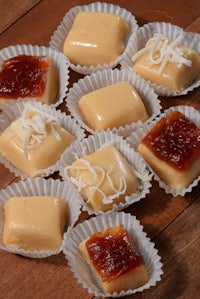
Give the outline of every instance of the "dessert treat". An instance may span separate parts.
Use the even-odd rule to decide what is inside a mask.
[[[98,133],[98,130],[91,129],[96,123],[104,125],[103,131],[110,131],[126,138],[131,134],[135,127],[139,126],[142,120],[149,123],[160,113],[161,107],[158,96],[146,81],[146,80],[127,69],[110,69],[108,70],[98,71],[81,79],[70,88],[66,100],[66,105],[69,112],[84,129],[91,134]],[[91,128],[84,120],[84,113],[89,120],[89,118],[93,119],[93,124],[91,121]],[[83,98],[83,109],[85,112],[81,113],[80,107],[82,102]],[[101,118],[97,118],[100,113]]]
[[[91,66],[91,65],[95,66],[100,65],[107,64],[116,59],[120,55],[122,54],[125,48],[124,41],[129,31],[129,25],[122,18],[117,15],[109,13],[97,12],[90,12],[82,11],[77,14],[74,20],[72,27],[67,36],[65,40],[63,48],[63,52],[72,63],[77,65]]]
[[[6,201],[4,206],[5,214],[5,220],[3,236],[3,243],[7,246],[12,246],[26,250],[55,250],[61,247],[64,227],[66,223],[66,219],[67,207],[66,202],[62,199],[50,196],[38,196],[36,197],[12,197]]]
[[[167,88],[177,93],[181,93],[184,90],[190,86],[200,73],[200,58],[199,54],[195,51],[184,45],[182,45],[183,35],[180,35],[173,40],[168,39],[166,36],[156,33],[152,38],[148,40],[145,47],[138,52],[133,55],[132,60],[134,62],[133,69],[134,72],[140,75],[147,80]]]
[[[60,240],[60,232],[63,238],[63,227],[59,225],[62,224],[62,215],[64,214],[65,225],[64,230],[65,231],[74,226],[80,215],[82,201],[79,194],[76,190],[70,183],[59,180],[61,179],[45,178],[28,178],[25,180],[21,180],[16,183],[13,183],[0,191],[0,249],[9,252],[33,258],[43,258],[58,254],[63,250],[61,244],[55,249],[50,249],[50,245],[55,247],[56,242]],[[17,223],[16,230],[13,226],[9,225],[6,230],[8,233],[6,239],[11,243],[6,246],[3,236],[6,224],[11,217],[13,222]],[[37,245],[38,249],[25,249],[17,247],[17,245],[28,244],[29,241],[33,243],[32,247]],[[5,218],[5,207],[9,207],[7,215],[7,222]],[[41,250],[39,249],[38,245],[43,245],[48,249]],[[26,207],[30,207],[30,210],[25,211]],[[43,234],[46,228],[47,234]],[[26,244],[24,240],[26,236],[27,239]],[[15,200],[10,201],[14,196]],[[34,220],[35,222],[35,226],[32,225]],[[21,222],[24,226],[19,226]],[[43,238],[38,238],[40,234]],[[52,230],[52,234],[48,232]],[[15,218],[19,215],[18,219]]]
[[[56,163],[65,149],[76,137],[61,126],[58,119],[54,116],[32,106],[27,106],[23,111],[22,115],[11,123],[2,133],[0,136],[0,152],[13,166],[32,177],[34,177],[44,173],[44,170]]]
[[[189,186],[200,173],[200,128],[187,117],[179,111],[172,111],[169,115],[162,117],[141,141],[138,147],[138,151],[155,172],[167,185],[176,190],[181,190]]]
[[[0,103],[3,103],[20,98],[32,98],[43,103],[48,105],[53,104],[57,101],[58,92],[59,88],[59,75],[57,70],[54,66],[51,57],[43,56],[34,56],[22,54],[8,59],[3,62],[1,71],[0,72]]]
[[[126,297],[137,292],[141,292],[148,289],[152,286],[155,286],[157,282],[161,280],[161,276],[163,273],[159,255],[154,243],[150,241],[143,229],[143,227],[135,217],[129,213],[112,211],[98,215],[78,224],[64,234],[63,243],[63,252],[74,275],[84,288],[87,288],[89,293],[93,293],[97,297]],[[95,270],[92,259],[88,256],[86,244],[91,239],[92,243],[95,238],[99,238],[101,247],[107,241],[106,245],[117,242],[121,246],[108,246],[108,252],[113,254],[113,258],[108,260],[109,265],[114,264],[114,268],[110,267],[106,267],[105,277],[118,274],[120,267],[125,265],[124,270],[125,273],[114,278],[110,282],[102,281],[101,275],[98,270]],[[136,287],[136,277],[145,278],[149,281],[140,281],[143,285]],[[95,256],[102,259],[107,256],[104,249]],[[140,258],[142,261],[138,268],[134,268],[134,261],[139,261]],[[123,244],[126,249],[130,249],[129,254],[122,254],[126,251],[121,249]],[[98,250],[97,246],[91,246],[91,250]],[[109,288],[106,292],[102,288],[103,285]],[[105,234],[110,234],[112,238],[107,238]],[[123,285],[121,289],[117,289],[119,284]],[[96,271],[99,281],[94,276]],[[100,263],[101,271],[104,265]],[[136,253],[137,258],[133,259]],[[122,236],[126,237],[122,241]],[[89,264],[86,262],[88,257]],[[127,286],[127,290],[123,289]],[[138,273],[142,274],[137,276]],[[143,264],[146,269],[143,268]]]
[[[149,117],[146,110],[141,98],[136,90],[129,82],[122,81],[102,88],[98,89],[87,94],[81,97],[78,103],[84,122],[91,128],[98,131],[116,128],[139,121],[145,122]]]
[[[147,283],[149,279],[149,276],[140,256],[137,251],[134,243],[128,232],[124,229],[124,225],[121,225],[108,228],[104,231],[100,231],[95,233],[90,237],[80,243],[79,248],[84,258],[90,266],[105,294],[106,292],[111,294],[115,292],[125,291],[135,289]]]
[[[74,161],[71,166],[67,166],[64,172],[65,178],[69,179],[77,188],[81,192],[87,203],[94,211],[104,211],[112,210],[113,204],[125,203],[125,197],[134,193],[137,191],[137,180],[131,168],[126,160],[116,148],[115,146],[109,144],[105,144],[94,152]]]

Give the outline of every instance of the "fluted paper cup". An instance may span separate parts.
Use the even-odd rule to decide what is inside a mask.
[[[125,9],[113,4],[109,3],[95,2],[90,4],[81,6],[76,6],[70,9],[66,14],[63,19],[61,23],[55,31],[52,36],[50,42],[50,47],[62,53],[63,49],[64,42],[73,24],[74,20],[76,16],[79,12],[98,12],[115,14],[119,16],[127,22],[130,28],[129,33],[126,39],[126,44],[131,34],[137,30],[138,28],[137,22],[134,16],[130,12]],[[113,68],[118,64],[121,58],[121,55],[113,61],[108,64],[93,66],[88,67],[88,66],[75,65],[69,61],[70,67],[75,71],[82,74],[89,74],[98,70]]]
[[[38,178],[34,179],[28,179],[25,181],[21,181],[17,183],[14,183],[4,189],[0,190],[0,249],[10,252],[33,258],[44,258],[53,255],[59,254],[62,250],[62,245],[56,250],[26,250],[11,246],[6,246],[3,242],[3,234],[5,218],[4,215],[4,205],[7,200],[11,197],[19,197],[23,196],[27,197],[36,196],[51,196],[62,199],[66,202],[67,206],[67,211],[66,218],[67,220],[66,229],[75,225],[75,224],[78,219],[81,212],[81,201],[80,197],[78,193],[72,186],[72,185],[62,181],[51,179]]]
[[[193,122],[196,126],[200,128],[200,112],[195,109],[195,108],[188,106],[175,106],[166,110],[155,120],[151,122],[151,124],[138,128],[128,137],[127,142],[129,143],[136,149],[141,141],[151,130],[157,123],[160,119],[168,115],[172,112],[174,111],[178,111],[182,113]],[[188,187],[181,190],[176,190],[172,188],[163,181],[153,170],[149,165],[149,168],[154,175],[154,178],[158,183],[161,188],[164,189],[166,193],[170,193],[174,196],[178,196],[179,195],[183,196],[187,193],[191,192],[193,187],[197,186],[200,180],[200,174]]]
[[[140,96],[143,103],[149,116],[147,122],[149,122],[155,118],[160,112],[161,108],[160,101],[157,95],[154,91],[144,79],[130,71],[126,69],[122,70],[117,69],[113,70],[110,69],[96,72],[81,79],[70,88],[66,99],[66,103],[67,107],[71,114],[84,129],[92,134],[96,133],[98,132],[92,129],[85,123],[79,108],[78,103],[81,97],[91,92],[122,81],[125,81],[131,84],[137,91]],[[134,129],[136,125],[141,123],[141,121],[137,121],[139,122],[134,122],[125,126],[121,126],[117,128],[111,128],[105,131],[111,131],[125,137],[129,136]],[[112,118],[112,112],[111,115]]]
[[[60,126],[68,131],[78,139],[76,140],[80,140],[86,136],[80,126],[68,115],[68,116],[64,113],[62,113],[58,110],[51,106],[45,105],[35,101],[26,99],[26,101],[22,100],[14,100],[9,103],[0,105],[0,111],[2,108],[3,112],[0,115],[0,134],[14,121],[22,115],[22,113],[26,107],[33,108],[37,109],[50,115],[55,117],[60,122]],[[29,176],[13,166],[0,152],[0,161],[5,167],[9,169],[10,172],[14,173],[16,177],[20,177],[23,180],[29,177]],[[42,177],[48,176],[59,170],[58,169],[58,162],[46,169],[42,169],[40,175]]]
[[[59,75],[59,89],[57,97],[57,101],[53,104],[51,105],[56,107],[60,105],[63,101],[65,97],[68,90],[69,80],[69,65],[68,61],[64,55],[64,54],[58,52],[50,48],[44,47],[45,46],[30,45],[26,45],[22,44],[24,45],[18,45],[12,46],[5,48],[0,51],[0,69],[3,62],[4,61],[13,57],[25,54],[25,55],[38,56],[47,56],[51,58],[54,66],[57,70]],[[25,97],[24,100],[26,99]]]
[[[135,152],[123,138],[111,132],[101,132],[83,139],[81,142],[74,142],[63,154],[59,162],[60,175],[62,176],[63,180],[70,181],[70,177],[66,177],[65,170],[66,167],[71,166],[74,161],[85,156],[85,155],[92,154],[106,144],[110,144],[114,146],[122,155],[125,158],[133,172],[137,178],[137,192],[125,197],[125,202],[118,204],[113,204],[112,211],[118,211],[123,210],[132,204],[139,201],[143,198],[150,192],[151,182],[150,182],[152,177],[150,174],[146,164],[138,153]],[[97,214],[104,213],[101,211],[95,211],[89,207],[83,194],[80,192],[82,200],[83,211],[87,211],[89,215],[93,214]]]
[[[155,244],[148,238],[146,233],[143,231],[143,227],[137,219],[130,214],[122,212],[108,212],[108,213],[96,216],[79,224],[74,228],[70,229],[64,234],[63,245],[63,251],[74,275],[82,286],[87,289],[89,293],[95,294],[95,296],[112,297],[119,297],[126,296],[137,293],[156,285],[161,279],[161,275],[163,274],[162,265],[157,249],[155,249]],[[149,274],[149,281],[144,285],[135,289],[125,291],[123,290],[119,293],[115,292],[111,294],[105,294],[97,282],[89,266],[82,256],[78,248],[80,243],[84,240],[90,237],[94,233],[103,231],[113,226],[119,226],[120,224],[124,224],[124,229],[129,233],[133,240],[147,270]]]
[[[195,51],[200,55],[200,49],[199,45],[200,41],[200,34],[196,33],[189,32],[185,32],[181,27],[168,23],[162,22],[153,22],[144,25],[144,26],[139,28],[130,38],[128,43],[127,48],[122,56],[121,64],[122,68],[127,68],[132,70],[134,64],[132,60],[133,55],[143,48],[144,48],[148,40],[152,38],[155,33],[161,34],[165,36],[171,40],[175,40],[178,36],[182,35],[184,38],[182,44]],[[184,95],[196,88],[200,86],[200,73],[197,77],[189,87],[179,93],[162,86],[153,83],[148,80],[148,82],[158,95],[167,97]]]

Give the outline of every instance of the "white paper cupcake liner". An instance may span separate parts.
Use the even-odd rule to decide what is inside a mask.
[[[67,204],[67,229],[75,224],[78,219],[81,212],[81,200],[79,195],[77,191],[73,188],[71,184],[59,180],[39,178],[34,179],[27,179],[25,182],[21,181],[17,183],[12,184],[4,189],[0,190],[0,249],[10,252],[33,258],[44,258],[53,255],[59,254],[62,250],[62,244],[58,250],[42,250],[36,251],[20,249],[16,247],[10,246],[5,246],[3,242],[4,219],[4,205],[7,200],[11,197],[22,196],[52,196],[63,199]]]
[[[0,69],[3,62],[4,61],[13,57],[24,54],[26,55],[39,56],[47,56],[51,58],[53,63],[53,64],[58,71],[59,75],[59,89],[57,97],[57,101],[53,104],[51,105],[56,107],[60,105],[63,101],[65,97],[68,90],[69,80],[69,65],[68,61],[64,55],[64,54],[58,52],[50,48],[44,47],[45,46],[29,45],[14,45],[16,46],[12,46],[2,49],[0,53]]]
[[[76,6],[70,9],[66,14],[63,19],[61,23],[55,31],[52,36],[50,42],[50,47],[58,51],[58,52],[62,52],[65,39],[72,27],[74,20],[76,16],[79,12],[99,12],[116,14],[126,21],[130,27],[129,35],[127,35],[126,44],[131,34],[137,30],[138,28],[137,22],[134,16],[130,12],[125,9],[113,4],[109,3],[95,2],[88,5]],[[75,65],[75,64],[69,62],[70,66],[75,72],[83,74],[89,74],[98,70],[104,69],[113,68],[118,64],[121,58],[121,54],[117,59],[108,64],[93,66],[88,67],[88,66]]]
[[[62,113],[58,110],[51,106],[45,105],[35,101],[27,99],[26,101],[22,100],[15,100],[5,104],[0,105],[0,110],[4,111],[0,115],[0,134],[15,120],[20,117],[22,113],[26,106],[29,105],[46,113],[52,115],[57,118],[60,122],[61,127],[67,130],[79,140],[83,139],[85,136],[84,132],[74,119],[72,119],[68,114],[68,116],[64,113]],[[13,166],[0,152],[0,161],[5,167],[9,169],[10,172],[14,173],[16,177],[20,177],[23,180],[29,177],[29,176]],[[41,177],[48,176],[59,170],[58,167],[58,162],[46,169],[41,169]]]
[[[131,144],[134,148],[137,148],[140,142],[156,124],[160,119],[168,115],[173,111],[178,111],[182,113],[193,122],[195,123],[197,127],[200,127],[200,112],[195,109],[195,108],[188,106],[175,106],[165,110],[154,122],[153,120],[151,124],[138,128],[127,138],[127,142]],[[159,186],[164,189],[166,193],[171,193],[174,197],[179,195],[183,196],[187,193],[191,192],[193,187],[197,186],[200,180],[200,174],[188,187],[178,191],[172,188],[163,181],[160,178],[153,170],[150,166],[149,167],[151,171],[154,175],[154,179],[158,182]]]
[[[136,89],[142,100],[149,116],[148,122],[154,119],[160,113],[161,109],[160,101],[157,95],[144,79],[130,71],[126,69],[122,70],[115,69],[115,70],[110,69],[96,72],[81,79],[70,88],[66,99],[66,103],[67,107],[71,114],[83,128],[92,134],[97,133],[97,132],[89,127],[84,121],[79,108],[78,103],[81,97],[91,92],[96,90],[113,84],[119,82],[124,81],[128,82]],[[129,136],[131,131],[133,130],[137,123],[142,123],[139,121],[135,123],[129,124],[123,127],[113,128],[105,131],[111,131],[125,137]]]
[[[78,142],[74,142],[63,154],[59,162],[60,175],[62,176],[63,180],[68,180],[65,175],[65,170],[66,166],[71,166],[74,161],[86,155],[93,153],[100,148],[105,144],[112,144],[123,156],[129,164],[133,171],[133,172],[141,174],[141,176],[145,178],[144,180],[137,178],[138,182],[138,190],[137,192],[125,197],[125,202],[118,204],[114,204],[112,210],[114,211],[118,211],[122,210],[146,197],[146,195],[150,192],[151,182],[151,175],[149,175],[149,171],[146,164],[138,153],[135,152],[123,138],[111,132],[101,132],[83,139],[82,141]],[[83,211],[87,211],[88,215],[96,214],[100,214],[104,212],[100,211],[95,211],[87,205],[83,195],[81,194],[82,199]]]
[[[167,37],[168,39],[173,40],[177,38],[178,36],[183,35],[184,37],[182,44],[196,51],[200,56],[200,49],[199,45],[200,41],[200,34],[196,33],[189,32],[185,32],[182,28],[175,25],[169,23],[159,22],[152,22],[154,23],[149,23],[138,29],[130,38],[126,49],[123,55],[122,54],[122,59],[120,63],[123,68],[128,68],[132,70],[134,64],[132,60],[133,55],[143,48],[145,47],[147,41],[152,38],[155,33],[159,33]],[[200,86],[200,73],[198,76],[190,86],[181,92],[177,93],[165,87],[163,87],[149,81],[148,82],[158,95],[167,97],[184,95],[196,88]]]
[[[89,293],[93,293],[97,296],[110,297],[120,297],[133,294],[137,292],[141,292],[144,290],[156,285],[161,279],[161,275],[163,274],[162,265],[157,249],[154,248],[155,244],[151,242],[147,235],[143,230],[143,227],[135,216],[122,212],[109,212],[98,216],[85,221],[74,228],[70,229],[64,234],[63,245],[63,252],[71,268],[71,270],[78,281],[85,288],[87,288]],[[89,237],[96,232],[103,231],[112,226],[118,226],[123,223],[125,229],[133,239],[137,249],[140,254],[149,274],[149,281],[144,285],[136,289],[125,291],[124,290],[119,293],[115,292],[112,294],[105,294],[98,284],[89,266],[82,256],[78,247],[81,242]]]

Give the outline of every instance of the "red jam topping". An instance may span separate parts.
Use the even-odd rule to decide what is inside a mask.
[[[175,168],[180,170],[187,169],[195,158],[200,155],[200,129],[191,121],[181,113],[177,111],[174,111],[166,117],[163,117],[149,133],[145,137],[142,142],[146,144],[154,153],[157,157],[165,161]]]
[[[16,99],[20,97],[24,98],[25,97],[41,97],[44,93],[47,77],[47,72],[49,65],[48,61],[45,57],[22,55],[17,56],[6,60],[2,65],[2,69],[0,73],[0,97],[7,98],[11,98]]]
[[[87,250],[94,267],[101,277],[103,281],[110,281],[121,275],[122,275],[132,270],[141,265],[141,261],[140,257],[137,253],[134,245],[128,233],[124,231],[123,225],[110,228],[103,232],[98,232],[91,236],[89,240],[86,243]]]

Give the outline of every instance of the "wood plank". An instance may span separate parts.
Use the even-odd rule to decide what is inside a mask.
[[[17,0],[19,1],[11,0],[0,0],[0,21],[1,19],[0,26],[0,33],[1,33],[9,27],[21,17],[29,11],[30,11],[31,8],[40,2],[42,1],[40,0]]]
[[[15,179],[15,175],[10,173],[8,169],[6,169],[1,163],[0,165],[0,189],[2,189],[11,183]]]
[[[1,277],[0,288],[1,290],[0,295],[0,299],[17,299],[21,298],[26,299],[40,299],[44,298],[53,299],[58,298],[56,299],[68,298],[73,299],[82,298],[89,299],[93,296],[87,292],[87,290],[82,288],[72,274],[66,260],[62,254],[43,259],[32,259],[13,254],[9,254],[3,251],[0,251],[0,261]],[[77,291],[78,289],[78,298],[77,295]],[[5,265],[5,259],[7,262]]]
[[[200,196],[199,186],[193,189],[191,193],[188,193],[184,196],[180,196],[174,197],[169,194],[165,194],[164,190],[160,189],[157,185],[157,182],[153,182],[153,186],[151,190],[150,194],[148,194],[146,198],[141,200],[141,201],[130,206],[126,211],[137,217],[140,221],[143,226],[149,237],[153,239],[157,236],[176,218]]]
[[[21,19],[20,19],[11,27],[1,35],[0,48],[6,47],[12,44],[22,44],[22,43],[43,45],[48,46],[49,41],[51,36],[61,21],[66,12],[73,6],[86,4],[85,0],[70,0],[66,1],[56,0],[49,0],[47,1],[42,1],[36,6],[26,15]],[[111,1],[107,1],[113,3],[130,10],[136,17],[140,25],[148,22],[157,20],[161,12],[169,17],[164,19],[164,21],[172,22],[175,24],[185,28],[200,16],[200,6],[198,0],[192,0],[188,2],[180,0],[169,0],[165,6],[163,1],[154,0],[149,3],[149,0],[137,1],[125,1],[121,0],[117,1]],[[90,0],[87,3],[95,2]]]

